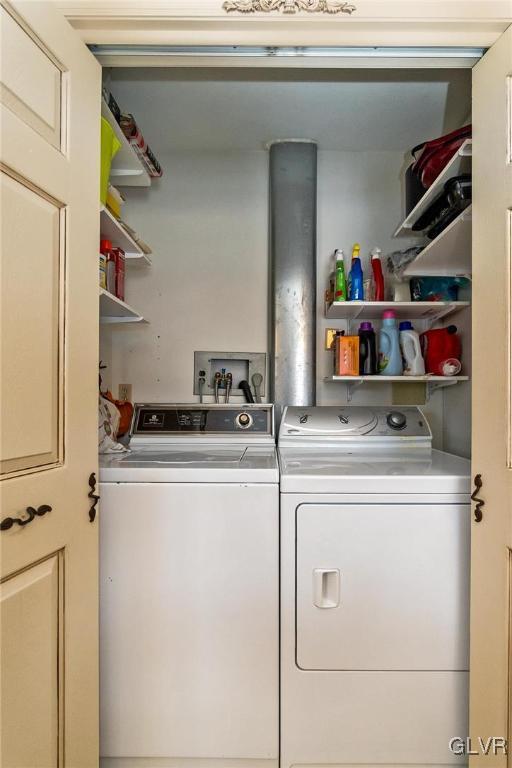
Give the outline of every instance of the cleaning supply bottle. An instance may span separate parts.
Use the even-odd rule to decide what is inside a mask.
[[[340,249],[336,249],[335,254],[335,284],[334,301],[347,301],[347,289],[345,272],[344,261],[344,252]]]
[[[371,259],[371,264],[373,276],[373,292],[372,301],[384,301],[384,278],[380,256],[381,257],[382,250],[378,248],[374,248],[370,253]]]
[[[379,374],[386,376],[398,376],[402,375],[403,370],[399,339],[399,331],[397,325],[396,316],[394,310],[386,310],[383,314],[383,318],[382,325],[379,336]]]
[[[360,246],[357,242],[353,247],[351,268],[349,276],[349,301],[360,301],[364,300],[363,273],[360,256]]]
[[[425,364],[423,358],[418,334],[413,328],[412,324],[408,321],[400,322],[399,329],[399,337],[403,366],[403,374],[406,376],[420,376],[425,375]]]
[[[362,322],[358,330],[359,340],[359,375],[377,375],[377,360],[376,339],[375,332],[370,322]]]

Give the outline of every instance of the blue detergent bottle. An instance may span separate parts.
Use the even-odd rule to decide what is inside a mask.
[[[363,273],[360,256],[360,245],[357,243],[353,245],[351,267],[349,275],[349,301],[364,301],[364,296]]]
[[[401,376],[403,373],[403,364],[399,340],[399,330],[397,326],[396,316],[394,310],[386,310],[383,314],[383,318],[382,325],[379,336],[379,374],[386,376]]]

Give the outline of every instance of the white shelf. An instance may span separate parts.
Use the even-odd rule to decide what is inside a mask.
[[[151,185],[151,179],[130,143],[126,138],[115,118],[104,99],[102,99],[101,108],[101,115],[109,122],[113,129],[116,136],[121,143],[121,147],[113,158],[110,176],[115,186],[136,186],[147,187]]]
[[[400,225],[394,233],[394,237],[415,235],[420,233],[411,232],[413,226],[434,201],[443,191],[445,183],[452,178],[467,173],[471,172],[472,140],[468,139],[462,145],[454,156],[436,179],[404,221]]]
[[[346,320],[378,320],[382,319],[383,312],[387,310],[393,310],[399,320],[427,320],[431,322],[436,322],[459,310],[470,306],[469,302],[462,301],[452,302],[355,302],[344,301],[346,302],[334,302],[326,307],[326,315],[327,319]]]
[[[148,256],[122,226],[121,224],[105,206],[101,206],[100,211],[100,232],[102,238],[106,238],[112,241],[113,245],[119,247],[125,252],[125,256],[128,263],[137,263],[143,265],[151,265],[151,260]]]
[[[145,322],[143,317],[125,302],[119,299],[109,292],[100,287],[100,322],[106,324],[136,322]]]
[[[470,205],[445,229],[420,252],[414,260],[406,268],[403,273],[403,277],[422,276],[458,276],[471,274],[472,242],[472,227],[471,222],[472,206]]]
[[[367,383],[415,383],[445,383],[465,381],[469,380],[469,376],[437,376],[433,375],[415,376],[387,376],[383,375],[365,376],[338,376],[334,375],[325,378],[324,382]]]
[[[461,382],[469,381],[469,376],[457,376],[449,377],[429,375],[421,376],[386,376],[382,375],[368,376],[338,376],[334,375],[324,378],[325,383],[343,383],[347,385],[347,400],[350,402],[355,389],[367,383],[378,384],[400,383],[411,384],[416,383],[425,384],[426,388],[426,395],[427,401],[435,390],[455,385]]]

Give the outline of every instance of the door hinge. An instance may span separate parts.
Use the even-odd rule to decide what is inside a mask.
[[[474,479],[474,490],[471,495],[471,499],[476,502],[474,513],[474,519],[477,523],[481,522],[483,518],[483,514],[482,509],[485,505],[485,501],[477,495],[483,486],[483,483],[481,474],[477,474]]]
[[[96,486],[96,476],[95,472],[90,474],[88,482],[90,489],[88,496],[93,502],[89,510],[89,520],[91,523],[95,521],[96,515],[96,507],[100,499],[99,495],[95,494]]]

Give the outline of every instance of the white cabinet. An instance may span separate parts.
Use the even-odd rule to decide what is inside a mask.
[[[102,510],[100,525],[100,605],[101,755],[111,757],[224,758],[278,759],[278,485],[164,484],[105,484],[101,486]]]
[[[301,504],[297,509],[297,583],[296,587],[297,637],[297,665],[304,670],[468,670],[469,572],[469,506],[461,504],[404,504]]]

